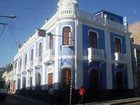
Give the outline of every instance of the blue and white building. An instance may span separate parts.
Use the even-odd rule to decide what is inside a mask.
[[[104,10],[98,12],[94,14],[91,14],[80,10],[78,5],[77,0],[59,0],[57,7],[57,11],[50,20],[46,21],[44,25],[38,30],[36,30],[35,34],[27,40],[19,50],[15,57],[16,81],[16,87],[18,90],[23,89],[36,89],[47,90],[53,86],[57,91],[61,88],[69,88],[72,80],[72,87],[76,90],[83,86],[91,90],[111,90],[120,89],[133,90],[133,77],[131,55],[130,39],[129,35],[130,35],[127,29],[127,21],[122,17]],[[46,37],[39,37],[44,36]]]

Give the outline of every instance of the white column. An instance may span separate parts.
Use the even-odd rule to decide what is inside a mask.
[[[16,74],[16,91],[18,88],[18,76]]]
[[[25,78],[26,76],[26,87],[29,87],[29,72],[27,71]]]
[[[132,65],[132,61],[131,54],[132,56],[131,51],[131,47],[129,35],[125,35],[126,43],[126,51],[128,59],[127,71],[128,73],[128,87],[129,89],[133,89],[134,85],[133,82],[133,78]]]
[[[76,79],[75,84],[77,84],[77,86],[75,88],[79,89],[82,85],[83,87],[83,60],[84,60],[83,56],[83,52],[82,51],[83,47],[82,44],[83,46],[82,39],[82,35],[83,37],[82,30],[82,25],[80,23],[76,23],[75,27],[77,27],[77,30],[75,31],[75,35],[78,35],[75,37],[77,37],[75,41],[75,45],[76,43],[75,48],[75,53],[76,57],[74,58],[76,58],[75,63],[76,67],[75,65],[75,81]]]
[[[45,76],[45,64],[43,64],[42,67],[42,84],[40,84],[44,86],[46,84],[45,81],[46,77]],[[45,87],[43,87],[43,90],[45,90]]]
[[[111,63],[112,65],[111,58],[111,50],[110,37],[110,33],[106,28],[105,31],[105,47],[106,61],[106,75],[107,85],[107,89],[112,89],[112,70]]]
[[[32,84],[34,88],[35,86],[35,68],[33,68],[32,79]]]
[[[54,67],[55,65],[54,70],[55,68],[54,73],[54,83],[58,83],[57,84],[60,82],[59,77],[60,79],[59,74],[59,68],[60,70],[59,63],[60,63],[59,60],[59,56],[62,56],[60,55],[61,51],[60,48],[61,50],[61,44],[60,46],[59,41],[60,37],[58,36],[54,36],[54,41],[55,49],[54,47],[55,54],[54,59],[55,57],[55,62]],[[55,31],[55,34],[58,35],[59,35],[59,30],[60,28],[59,25],[58,25]],[[58,85],[55,85],[55,89],[58,89]],[[60,30],[60,31],[61,31],[62,30]]]
[[[20,89],[24,88],[22,87],[23,85],[22,86],[23,82],[23,74],[21,72],[20,83]]]

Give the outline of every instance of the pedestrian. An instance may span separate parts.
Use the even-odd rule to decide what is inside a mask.
[[[53,105],[54,97],[54,90],[52,86],[51,89],[50,87],[48,91],[49,97],[49,99],[50,105]]]
[[[85,97],[86,91],[84,87],[82,87],[84,86],[80,87],[79,93],[81,100],[80,98],[79,104],[80,104],[84,105],[85,103]]]

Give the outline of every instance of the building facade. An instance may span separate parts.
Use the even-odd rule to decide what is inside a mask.
[[[127,23],[122,17],[109,12],[103,10],[93,14],[88,13],[80,10],[78,4],[76,0],[59,0],[57,7],[57,11],[51,19],[45,22],[45,23],[40,29],[36,30],[35,34],[31,37],[24,43],[22,47],[18,49],[18,52],[14,58],[16,67],[16,90],[25,89],[36,89],[47,90],[51,87],[53,87],[57,90],[62,89],[70,89],[71,85],[73,89],[78,90],[82,86],[90,90],[112,90],[120,89],[133,90],[133,82],[132,63],[131,59],[130,34],[127,29]]]
[[[10,64],[6,66],[3,72],[2,77],[5,81],[7,86],[7,89],[9,93],[15,93],[16,91],[16,72],[13,65],[11,64]]]
[[[133,62],[133,68],[134,72],[133,70],[134,74],[134,84],[136,92],[136,95],[140,95],[140,36],[139,38],[140,33],[139,29],[140,25],[140,21],[136,22],[132,24],[129,25],[129,31],[133,34],[131,35],[132,41],[132,56],[133,60],[132,58]]]

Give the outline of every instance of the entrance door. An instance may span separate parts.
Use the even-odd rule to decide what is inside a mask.
[[[13,87],[12,92],[15,92],[16,90],[16,84],[14,79],[13,83]]]
[[[36,89],[39,90],[41,89],[41,77],[40,73],[36,73]]]
[[[123,73],[121,71],[117,71],[119,72],[116,72],[116,88],[118,89],[122,89],[124,86]]]
[[[99,89],[99,72],[96,70],[91,70],[90,73],[90,88],[93,89]]]
[[[53,73],[49,73],[48,76],[48,86],[49,88],[52,87],[53,83]]]
[[[62,76],[61,80],[64,87],[65,88],[69,88],[71,81],[71,69],[67,68],[65,69],[63,69],[62,72]]]
[[[30,90],[32,90],[32,77],[30,77],[29,80],[30,86]]]

